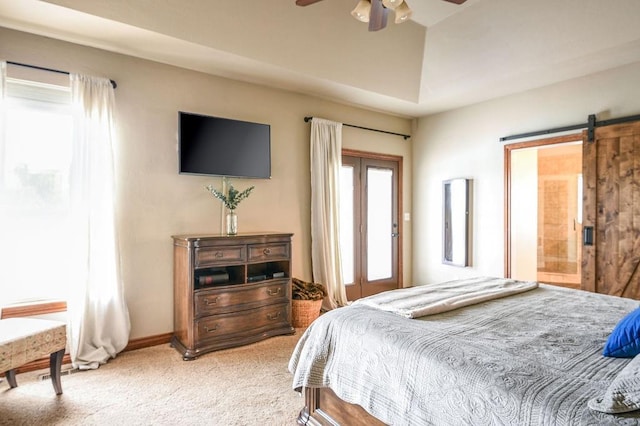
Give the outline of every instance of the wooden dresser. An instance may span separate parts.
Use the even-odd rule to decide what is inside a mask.
[[[296,331],[291,325],[291,234],[271,233],[267,234],[240,234],[236,236],[204,235],[173,235],[174,255],[174,334],[170,343],[182,354],[184,360],[191,360],[203,353],[250,343],[277,335],[292,334]]]

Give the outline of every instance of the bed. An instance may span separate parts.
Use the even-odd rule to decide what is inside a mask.
[[[620,386],[638,388],[628,390],[640,396],[640,359],[604,357],[601,352],[609,335],[620,319],[639,307],[639,301],[541,284],[534,289],[469,305],[444,312],[412,318],[361,303],[324,313],[303,333],[291,357],[289,369],[293,375],[293,388],[305,395],[305,405],[298,418],[298,424],[323,425],[327,424],[466,425],[572,425],[640,424],[640,411],[612,414],[589,408],[621,397]]]

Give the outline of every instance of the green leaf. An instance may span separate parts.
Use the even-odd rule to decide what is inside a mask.
[[[254,185],[240,192],[233,187],[230,183],[226,195],[216,189],[211,185],[206,186],[206,189],[216,198],[222,201],[226,208],[230,210],[235,210],[240,202],[249,196],[254,187]]]

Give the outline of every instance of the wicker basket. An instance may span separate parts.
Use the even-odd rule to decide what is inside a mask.
[[[292,299],[292,326],[295,328],[304,328],[309,326],[319,316],[322,303],[322,300],[302,300]]]

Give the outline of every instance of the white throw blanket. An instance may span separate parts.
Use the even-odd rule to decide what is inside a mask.
[[[357,300],[353,304],[361,304],[400,315],[407,318],[413,318],[445,312],[466,306],[527,291],[538,287],[538,283],[499,278],[480,277],[474,278],[413,287],[389,291]]]

